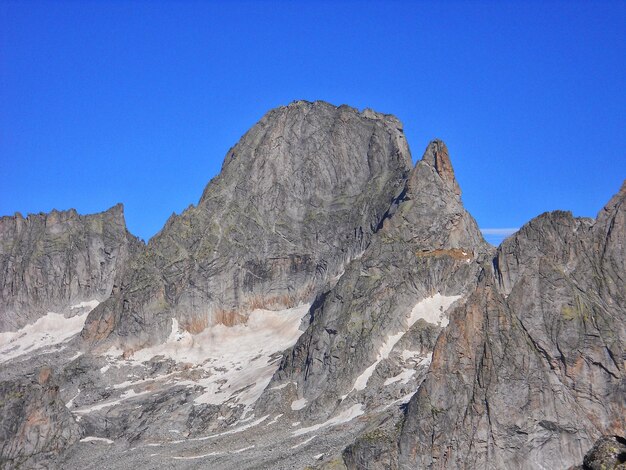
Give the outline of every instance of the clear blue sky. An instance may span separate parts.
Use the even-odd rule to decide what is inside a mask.
[[[163,2],[85,1],[15,2],[1,0],[0,11],[0,215],[75,208],[81,213],[97,212],[123,201],[130,231],[147,240],[160,229],[170,214],[197,202],[207,182],[219,171],[224,154],[268,109],[299,99],[317,99],[395,114],[403,121],[414,159],[418,159],[429,140],[438,136],[447,142],[466,206],[484,229],[517,227],[546,210],[567,209],[581,216],[594,216],[626,179],[626,2],[367,2],[234,2]]]

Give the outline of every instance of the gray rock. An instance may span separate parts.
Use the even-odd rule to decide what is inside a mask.
[[[530,222],[499,247],[493,266],[485,264],[478,287],[465,304],[451,312],[451,322],[437,342],[430,371],[409,405],[400,440],[400,468],[566,468],[578,462],[601,434],[621,434],[626,426],[626,384],[623,360],[626,338],[624,300],[625,189],[620,191],[594,221],[576,219],[564,212],[545,214]]]
[[[59,397],[59,388],[49,368],[43,368],[32,378],[26,378],[19,381],[0,382],[0,467],[8,469],[13,468],[50,468],[55,456],[79,440],[83,431]]]
[[[256,308],[278,309],[312,301],[341,271],[345,265],[364,250],[391,202],[402,190],[411,161],[401,124],[396,118],[368,111],[361,113],[350,107],[300,101],[268,112],[227,154],[220,174],[208,184],[197,206],[191,206],[179,216],[172,216],[161,231],[150,242],[145,253],[125,279],[121,291],[91,313],[82,337],[91,344],[112,343],[130,349],[160,342],[169,334],[172,317],[189,332],[197,332],[214,323],[232,324],[244,321],[246,312]]]
[[[446,146],[433,140],[414,169],[400,123],[392,116],[322,103],[296,102],[269,112],[228,152],[221,173],[208,184],[198,204],[171,218],[146,247],[126,232],[120,207],[90,217],[71,212],[0,220],[1,332],[21,328],[49,310],[71,315],[70,305],[94,298],[103,302],[90,313],[81,335],[44,347],[4,362],[0,371],[0,391],[3,395],[0,448],[3,467],[81,468],[360,469],[458,468],[566,468],[579,463],[600,435],[624,435],[626,410],[625,352],[626,184],[594,220],[575,218],[568,212],[543,213],[495,249],[485,243],[475,222],[464,208]],[[208,347],[237,339],[253,309],[281,310],[302,303],[312,304],[300,327],[304,332],[292,348],[229,363],[213,356],[161,355],[165,348]],[[606,439],[585,460],[585,465],[604,464],[621,456]],[[266,388],[254,404],[239,399],[259,383]],[[220,399],[197,400],[209,389]],[[190,336],[211,326],[210,336]],[[154,345],[147,355],[137,350]]]
[[[118,204],[107,211],[99,214],[83,216],[77,214],[75,210],[63,211],[53,211],[49,214],[32,214],[25,218],[20,215],[0,218],[0,332],[17,330],[30,323],[49,311],[70,314],[69,307],[84,301],[106,299],[119,284],[122,273],[130,256],[136,251],[141,249],[142,244],[126,230],[122,205]]]
[[[286,354],[279,370],[274,377],[274,383],[296,382],[298,397],[307,399],[306,417],[320,419],[333,413],[341,406],[350,405],[364,400],[355,388],[355,381],[367,368],[376,363],[380,348],[390,336],[406,330],[407,317],[417,303],[435,294],[446,296],[463,296],[475,286],[480,260],[488,254],[490,249],[483,239],[475,222],[462,206],[459,187],[455,180],[445,144],[434,140],[427,148],[422,159],[411,172],[401,195],[395,200],[362,256],[349,263],[344,274],[334,288],[318,297],[310,311],[311,323],[292,350]],[[273,393],[261,398],[259,409],[273,408],[293,398]],[[424,356],[433,350],[421,347]],[[291,389],[285,388],[284,395],[289,394]],[[376,398],[369,406],[377,405]],[[402,351],[396,348],[395,356]]]

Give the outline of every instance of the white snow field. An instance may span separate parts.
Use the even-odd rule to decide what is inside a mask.
[[[301,305],[297,307],[276,311],[258,309],[251,312],[245,323],[232,326],[227,326],[220,324],[210,326],[198,334],[192,334],[180,328],[176,319],[172,319],[171,333],[165,343],[135,352],[130,361],[121,359],[122,350],[111,348],[105,353],[110,364],[101,369],[101,373],[106,373],[112,365],[133,363],[140,364],[158,356],[184,364],[190,364],[192,368],[201,369],[202,375],[198,378],[181,380],[172,373],[147,379],[131,380],[113,386],[117,389],[131,387],[158,380],[170,380],[180,385],[195,386],[200,385],[206,391],[195,399],[196,404],[221,404],[228,402],[233,406],[240,404],[250,406],[257,400],[269,383],[280,362],[280,353],[294,345],[303,332],[299,328],[303,317],[309,309],[309,305]]]
[[[56,346],[69,340],[81,331],[87,318],[88,313],[100,303],[96,299],[71,306],[70,310],[80,310],[79,314],[69,317],[54,312],[50,312],[38,319],[35,323],[28,325],[17,331],[0,333],[0,363],[5,362],[40,349]]]

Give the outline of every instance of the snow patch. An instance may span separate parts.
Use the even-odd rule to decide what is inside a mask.
[[[232,453],[239,453],[255,448],[255,445],[251,445],[251,446],[246,447],[236,450],[232,451]]]
[[[181,443],[193,441],[202,441],[212,439],[221,436],[239,433],[255,426],[256,426],[266,420],[270,415],[266,415],[253,422],[235,429],[207,436],[200,437],[196,438],[186,439],[171,441],[172,444],[176,444]]]
[[[421,368],[429,365],[432,360],[432,352],[422,356],[419,352],[404,350],[401,355],[405,362],[410,361],[415,363],[414,368],[403,368],[401,373],[393,377],[386,379],[383,386],[386,386],[399,381],[403,384],[407,384],[413,375],[417,372],[417,368]]]
[[[144,391],[138,393],[131,389],[121,394],[118,399],[106,402],[98,403],[98,404],[83,408],[74,410],[71,411],[76,414],[88,414],[92,412],[101,410],[108,407],[115,406],[128,399],[147,394],[154,392],[150,391]]]
[[[307,402],[306,398],[302,398],[297,400],[296,400],[291,403],[291,409],[295,411],[303,409],[306,406]]]
[[[406,395],[393,402],[392,404],[404,404],[408,403],[413,396],[418,392],[416,391],[412,391],[414,392],[409,393]]]
[[[276,386],[270,388],[269,390],[280,390],[288,386],[290,382],[286,382],[286,383]]]
[[[221,452],[210,452],[210,453],[194,456],[189,456],[185,457],[181,456],[174,456],[171,458],[178,460],[190,460],[199,459],[207,457],[220,455],[224,453]]]
[[[254,417],[254,413],[247,417],[245,416],[252,410],[250,407],[246,407],[243,412],[241,416],[238,421],[238,423],[243,423],[252,420]]]
[[[410,400],[417,392],[417,390],[412,392],[411,392],[404,396],[386,405],[381,410],[385,410],[395,405],[402,405],[407,404]]]
[[[276,423],[283,415],[283,413],[279,413],[281,414],[276,415],[272,420],[265,425],[265,427],[267,427],[271,425]]]
[[[68,318],[61,314],[50,312],[40,318],[34,323],[26,326],[17,331],[0,333],[0,364],[20,356],[43,348],[57,345],[66,342],[81,331],[87,318],[88,312],[100,303],[96,300],[87,302],[83,302],[79,305],[84,304],[87,310],[79,314]],[[71,309],[79,308],[74,305]]]
[[[419,319],[423,319],[431,323],[437,323],[446,326],[449,320],[444,315],[449,306],[461,297],[460,295],[454,296],[443,296],[438,293],[420,301],[415,305],[406,319],[405,327],[398,333],[388,336],[380,347],[376,361],[362,372],[356,379],[350,392],[342,397],[343,400],[354,390],[360,391],[364,389],[371,376],[378,365],[381,361],[387,358],[397,343],[404,335]]]
[[[124,392],[120,395],[120,399],[123,400],[151,393],[152,392],[148,390],[141,392],[138,393],[131,389]]]
[[[92,436],[90,436],[80,439],[80,442],[103,442],[107,444],[113,444],[113,441],[109,439],[105,438]]]
[[[191,363],[202,369],[204,373],[201,378],[177,382],[178,385],[199,386],[204,387],[204,392],[194,400],[196,404],[208,404],[219,405],[229,402],[229,406],[242,405],[250,406],[258,399],[270,382],[280,363],[279,353],[293,346],[303,332],[299,328],[303,317],[309,310],[310,305],[301,305],[294,308],[277,311],[257,309],[250,313],[245,324],[232,326],[214,325],[195,335],[180,329],[177,319],[172,319],[171,333],[165,343],[135,352],[130,363],[140,364],[158,356],[173,360],[179,363]],[[156,378],[130,381],[115,385],[115,389],[139,384],[151,380],[162,380],[167,376],[161,376]],[[122,352],[112,347],[106,354],[110,358],[118,361]]]
[[[393,377],[389,378],[384,382],[384,386],[387,386],[396,382],[401,381],[402,384],[407,384],[416,371],[413,369],[408,369],[404,368],[401,373]]]
[[[82,356],[83,353],[80,351],[73,356],[71,357],[67,360],[68,363],[73,361],[79,357]]]
[[[168,378],[176,374],[176,371],[171,373],[165,374],[159,376],[141,379],[134,381],[126,381],[113,385],[113,389],[121,389],[154,382],[154,381],[161,380]],[[134,375],[130,375],[127,377],[135,377]]]
[[[228,452],[212,452],[205,454],[194,456],[175,456],[171,458],[179,460],[191,460],[204,458],[214,456],[226,454],[226,453],[235,454],[241,453],[251,449],[255,448],[255,445],[253,445],[246,447]]]
[[[94,300],[80,302],[79,304],[74,305],[70,307],[71,310],[78,309],[87,309],[89,312],[98,306],[100,302],[98,300],[92,299]]]
[[[421,359],[417,364],[419,366],[429,366],[432,361],[432,353],[429,353]]]
[[[74,396],[66,403],[66,407],[69,409],[72,407],[73,403],[74,400],[79,396],[81,392],[80,388],[79,387],[75,396]]]
[[[317,437],[318,436],[314,435],[304,441],[301,442],[291,447],[291,449],[295,449],[304,445],[308,443]]]
[[[428,353],[424,355],[418,351],[405,350],[400,354],[404,362],[412,362],[419,366],[429,365],[432,360],[432,353]]]
[[[433,296],[426,298],[416,304],[412,310],[409,319],[409,327],[413,325],[418,319],[423,319],[428,322],[439,325],[443,327],[447,326],[449,321],[447,316],[444,315],[450,305],[462,297],[461,295],[451,296],[442,296],[439,292]]]
[[[364,413],[365,406],[361,404],[356,404],[334,417],[323,423],[304,428],[299,429],[293,432],[293,436],[297,436],[318,430],[325,427],[334,426],[348,422],[361,415]]]
[[[403,350],[401,354],[402,359],[406,362],[407,361],[411,359],[413,359],[417,357],[421,357],[421,353],[418,351]]]

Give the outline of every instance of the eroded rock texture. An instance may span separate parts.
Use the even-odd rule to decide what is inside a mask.
[[[275,382],[292,382],[297,390],[297,397],[313,404],[306,409],[310,417],[330,414],[340,405],[346,407],[358,402],[379,405],[378,394],[385,392],[371,386],[376,382],[376,373],[385,370],[384,360],[391,354],[397,356],[404,351],[413,351],[426,359],[433,349],[428,342],[407,343],[406,332],[423,330],[427,321],[411,322],[411,312],[421,301],[432,302],[432,308],[441,309],[441,315],[428,320],[440,325],[447,323],[446,308],[472,288],[478,275],[478,261],[489,252],[475,222],[462,206],[459,187],[455,180],[446,147],[441,141],[434,141],[428,146],[422,159],[410,173],[403,191],[390,207],[381,226],[361,257],[350,264],[335,287],[319,297],[310,312],[311,324],[290,353],[286,355],[275,378]],[[269,403],[284,401],[284,396],[274,396]],[[405,341],[394,342],[397,337]],[[288,387],[283,394],[291,393]]]
[[[59,396],[59,387],[49,368],[43,368],[33,375],[18,381],[0,382],[0,467],[5,468],[46,468],[57,467],[52,463],[55,457],[66,448],[79,440],[82,435],[82,430]]]
[[[297,102],[268,112],[227,154],[221,173],[208,184],[197,206],[192,206],[179,216],[172,216],[160,233],[151,240],[138,266],[124,281],[126,288],[95,310],[89,318],[84,338],[92,343],[108,339],[130,348],[163,340],[170,331],[171,319],[176,318],[187,331],[198,332],[213,323],[235,323],[244,319],[246,312],[259,307],[277,309],[308,302],[341,272],[343,266],[364,250],[391,202],[402,190],[411,162],[400,122],[394,117],[369,111],[361,112],[346,106],[337,107],[321,102]]]
[[[625,205],[626,192],[623,188],[601,212],[596,220],[576,219],[564,212],[545,214],[530,222],[500,246],[492,266],[485,265],[477,288],[468,301],[451,313],[451,323],[437,341],[430,371],[408,408],[400,442],[401,468],[567,468],[579,461],[601,434],[618,434],[626,428],[626,385],[624,368],[625,322],[624,248],[626,244]]]
[[[626,440],[621,436],[610,435],[599,438],[592,448],[585,456],[583,461],[583,465],[573,467],[569,470],[621,470],[626,469]]]
[[[350,469],[569,468],[584,461],[585,468],[600,468],[621,458],[608,437],[584,457],[601,435],[624,436],[626,425],[626,291],[626,184],[594,220],[575,218],[568,212],[547,213],[532,220],[496,249],[486,244],[472,216],[464,209],[447,148],[440,140],[432,141],[414,168],[400,122],[392,116],[324,103],[299,102],[270,111],[228,152],[221,173],[208,184],[198,204],[173,217],[146,247],[126,232],[120,206],[94,216],[79,216],[73,211],[0,219],[0,317],[1,467],[90,468]],[[33,323],[52,310],[49,322]]]
[[[133,253],[141,249],[142,244],[126,230],[122,206],[118,205],[103,213],[84,216],[78,215],[75,210],[63,211],[54,211],[49,214],[32,214],[25,218],[19,214],[0,218],[0,332],[17,330],[34,321],[46,312],[69,313],[69,307],[84,301],[105,300],[118,285],[126,264]]]

